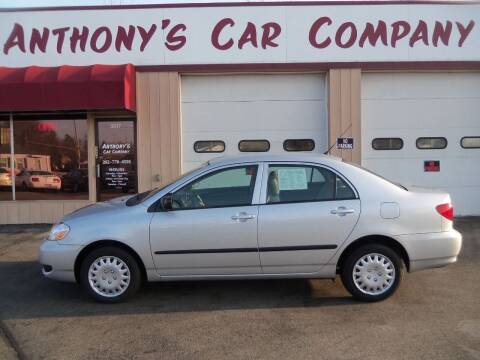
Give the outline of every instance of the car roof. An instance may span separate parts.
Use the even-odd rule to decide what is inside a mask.
[[[338,162],[343,160],[341,158],[333,156],[314,153],[298,153],[276,154],[256,153],[255,154],[227,155],[214,158],[208,161],[208,164],[213,165],[224,165],[248,162],[312,162],[319,163]]]

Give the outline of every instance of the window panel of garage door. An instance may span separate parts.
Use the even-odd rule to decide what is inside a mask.
[[[210,140],[208,141],[196,141],[194,144],[194,148],[195,152],[200,153],[220,153],[225,151],[225,144],[223,141],[219,140]]]
[[[477,137],[463,137],[461,140],[461,144],[462,148],[467,149],[476,149],[480,148],[480,136],[475,136]]]
[[[238,148],[240,152],[265,152],[269,151],[270,147],[270,144],[268,140],[243,140],[238,143]]]
[[[447,139],[443,137],[421,137],[416,140],[416,145],[417,149],[427,150],[430,149],[445,149],[447,146]]]
[[[400,138],[376,138],[372,140],[372,145],[373,149],[378,150],[399,150],[403,148],[403,140]]]
[[[283,147],[285,151],[313,151],[315,147],[315,144],[314,140],[310,139],[288,139],[283,142]]]

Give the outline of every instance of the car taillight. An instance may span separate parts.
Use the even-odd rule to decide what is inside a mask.
[[[57,176],[56,178],[53,178],[53,182],[57,183],[61,181],[60,180]]]
[[[449,220],[452,220],[454,215],[453,208],[453,206],[449,203],[445,203],[447,204],[443,204],[436,206],[436,209],[439,214]]]
[[[37,177],[32,177],[31,180],[33,182],[38,182],[39,180],[39,178]]]

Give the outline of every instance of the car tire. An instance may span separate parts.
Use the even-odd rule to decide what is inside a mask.
[[[341,278],[345,287],[356,300],[367,302],[374,302],[383,300],[391,296],[397,289],[402,279],[403,273],[403,262],[399,255],[393,250],[386,246],[378,244],[367,244],[355,250],[350,254],[346,258],[341,269]]]
[[[133,256],[129,253],[121,248],[108,246],[95,249],[86,256],[81,265],[80,274],[80,280],[82,285],[89,295],[97,301],[105,303],[117,303],[123,301],[132,296],[139,290],[142,280],[141,271],[139,265]]]

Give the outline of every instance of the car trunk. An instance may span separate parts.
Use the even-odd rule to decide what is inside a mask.
[[[453,226],[453,222],[441,215],[437,209],[437,206],[444,204],[451,204],[451,199],[450,195],[446,192],[440,189],[430,188],[417,186],[413,185],[409,185],[407,188],[409,192],[410,192],[419,198],[421,206],[426,208],[425,210],[430,212],[435,216],[433,218],[438,217],[440,225],[439,224],[440,231],[447,231],[451,230]]]

